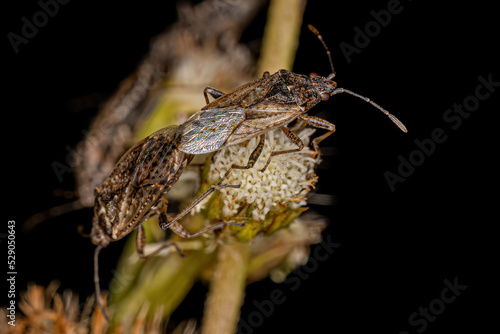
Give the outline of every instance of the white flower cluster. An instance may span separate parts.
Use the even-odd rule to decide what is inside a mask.
[[[278,155],[273,158],[267,169],[263,172],[259,172],[267,161],[271,151],[277,151],[298,148],[285,135],[282,131],[276,130],[267,133],[264,147],[261,155],[254,167],[246,170],[233,170],[223,183],[226,184],[241,185],[239,189],[225,188],[220,191],[224,203],[223,212],[224,217],[230,217],[238,213],[242,200],[248,204],[255,204],[256,208],[253,212],[253,220],[264,220],[267,213],[271,211],[279,205],[286,204],[293,209],[306,205],[304,199],[313,183],[311,179],[318,161],[311,157],[312,151],[308,146],[311,136],[316,130],[307,128],[297,134],[305,145],[304,149],[298,152]],[[227,170],[234,164],[246,166],[250,155],[257,145],[257,137],[250,140],[247,145],[236,145],[225,148],[216,154],[209,173],[209,183],[217,183]]]

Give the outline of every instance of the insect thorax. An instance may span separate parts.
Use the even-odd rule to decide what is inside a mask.
[[[311,78],[305,75],[299,74],[284,70],[280,70],[279,74],[281,78],[293,96],[297,105],[303,107],[307,110],[311,108],[318,103],[322,101],[321,92],[315,89],[311,89],[311,86],[314,84],[311,80]]]

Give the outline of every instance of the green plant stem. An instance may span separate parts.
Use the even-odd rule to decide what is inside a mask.
[[[261,52],[261,56],[259,60],[257,74],[260,75],[266,71],[273,73],[280,69],[292,69],[298,44],[304,9],[306,4],[306,0],[272,0],[269,6],[267,24],[265,30]]]
[[[151,318],[157,309],[161,307],[163,311],[162,317],[168,317],[177,307],[191,288],[199,274],[199,271],[213,258],[213,254],[208,254],[202,250],[192,252],[184,258],[175,253],[165,258],[159,256],[149,259],[140,267],[140,271],[133,282],[134,289],[129,289],[127,294],[121,294],[121,299],[117,300],[114,305],[115,310],[113,320],[114,323],[119,324],[127,319],[136,317],[140,312],[144,305],[150,305],[148,312],[148,317]]]
[[[230,244],[221,245],[218,251],[218,255],[217,264],[210,285],[210,289],[205,306],[205,312],[202,324],[202,334],[216,334],[235,333],[238,322],[240,309],[243,302],[250,245],[246,242],[238,242],[232,238]]]

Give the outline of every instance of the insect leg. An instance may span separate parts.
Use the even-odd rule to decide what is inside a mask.
[[[304,145],[301,139],[293,132],[284,126],[283,126],[279,128],[279,129],[284,132],[287,137],[296,145],[299,147],[297,149],[293,149],[278,151],[272,151],[265,166],[261,169],[258,171],[263,172],[266,170],[272,159],[272,157],[283,154],[296,152],[301,151],[304,147]]]
[[[328,130],[328,132],[324,134],[313,139],[312,144],[314,148],[314,149],[318,154],[319,155],[320,154],[319,145],[320,142],[328,137],[335,132],[335,125],[320,118],[312,116],[299,116],[299,119],[303,120],[306,123],[314,127],[323,129]]]
[[[167,241],[163,243],[155,250],[151,253],[147,255],[144,254],[144,249],[146,242],[146,237],[144,229],[141,223],[140,225],[139,223],[138,228],[136,243],[137,249],[138,254],[141,259],[145,259],[149,257],[157,255],[162,249],[172,246],[174,246],[179,254],[183,257],[184,257],[184,255],[181,250],[177,244],[171,241]]]
[[[207,104],[211,103],[209,101],[208,94],[209,94],[215,99],[216,99],[224,95],[225,95],[225,93],[221,91],[211,87],[207,86],[204,90],[203,93]]]
[[[214,230],[220,229],[228,225],[232,225],[241,226],[243,225],[232,222],[219,222],[221,223],[211,225],[196,232],[192,234],[191,234],[185,230],[183,226],[178,222],[175,222],[171,223],[170,228],[175,233],[180,236],[184,238],[193,238]]]
[[[251,154],[248,161],[246,166],[244,166],[233,164],[224,175],[223,179],[224,179],[231,173],[233,169],[248,169],[252,168],[260,156],[262,152],[264,146],[265,138],[265,134],[261,134],[259,138],[259,142],[257,146]],[[219,183],[219,185],[222,181],[222,179]]]
[[[302,121],[299,119],[292,127],[288,127],[289,130],[293,132],[297,132],[302,130],[307,124],[306,122]]]
[[[195,200],[182,211],[173,218],[168,218],[164,212],[161,213],[159,219],[160,227],[165,230],[170,227],[174,232],[184,237],[185,236],[180,234],[188,234],[177,221],[178,221],[191,211],[194,207],[216,190],[219,190],[225,188],[239,188],[241,185],[227,185],[229,184],[221,185],[221,184],[225,178],[224,176],[217,185],[212,186],[199,197]],[[201,230],[203,234],[208,231]],[[226,225],[222,225],[218,228],[225,226]],[[184,232],[181,231],[184,230]]]

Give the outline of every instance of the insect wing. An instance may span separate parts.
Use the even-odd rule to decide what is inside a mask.
[[[274,74],[268,77],[264,77],[244,85],[218,98],[205,106],[202,110],[208,111],[209,110],[216,110],[222,108],[237,107],[247,108],[263,100],[269,92],[271,92],[278,82],[282,81],[278,74]]]
[[[183,152],[191,154],[202,154],[216,151],[223,146],[227,139],[233,132],[245,119],[245,112],[243,108],[237,107],[230,107],[228,108],[219,108],[199,111],[181,126],[182,135],[179,147]]]
[[[173,150],[175,143],[178,139],[176,131],[177,127],[173,126],[159,130],[151,135],[145,140],[140,153],[136,161],[135,171],[132,177],[131,182],[134,186],[138,187],[158,182],[161,182],[173,172],[171,165],[177,162],[169,156],[173,155]]]
[[[246,110],[247,118],[233,133],[225,145],[234,145],[248,140],[254,137],[289,123],[303,113],[303,110],[298,106],[294,104],[285,104],[267,101],[264,101]]]

